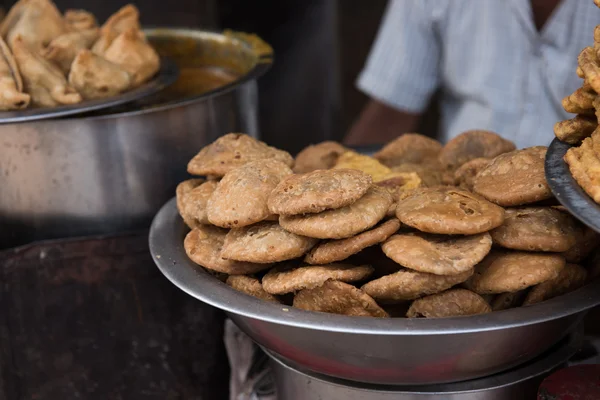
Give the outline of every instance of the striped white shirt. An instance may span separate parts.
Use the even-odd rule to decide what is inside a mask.
[[[365,67],[358,80],[358,87],[371,97],[398,109],[410,112],[422,113],[435,89],[441,88],[441,125],[440,140],[445,141],[468,129],[493,130],[522,147],[549,144],[553,137],[553,126],[556,121],[574,117],[562,110],[561,99],[581,86],[581,79],[576,76],[577,56],[584,47],[592,45],[594,28],[600,21],[600,11],[591,0],[562,0],[545,24],[541,32],[536,29],[529,0],[391,0]]]

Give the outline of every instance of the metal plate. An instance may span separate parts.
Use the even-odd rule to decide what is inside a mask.
[[[12,111],[0,112],[0,124],[5,124],[59,118],[104,109],[137,100],[162,90],[176,81],[179,75],[179,70],[176,64],[171,60],[161,56],[161,67],[157,74],[149,81],[134,89],[106,99],[85,100],[77,104],[43,108],[34,108],[17,111]]]
[[[263,301],[233,290],[187,258],[182,242],[188,230],[177,212],[176,202],[173,198],[159,212],[153,222],[149,237],[150,250],[157,266],[170,281],[186,293],[204,302],[226,311],[235,323],[256,342],[282,357],[293,361],[311,371],[350,380],[376,384],[413,385],[455,382],[486,376],[514,367],[541,354],[559,341],[579,323],[586,310],[600,304],[600,280],[596,280],[573,292],[535,305],[481,315],[440,319],[366,318],[311,312]]]
[[[600,205],[595,202],[579,185],[573,177],[566,163],[563,158],[567,151],[572,145],[567,144],[557,139],[554,139],[548,149],[545,162],[545,169],[546,179],[553,193],[560,203],[573,215],[585,224],[595,231],[600,232]]]

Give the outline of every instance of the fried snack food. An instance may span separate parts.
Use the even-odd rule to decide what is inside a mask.
[[[31,104],[35,106],[45,107],[56,106],[62,104],[74,104],[82,101],[82,97],[73,87],[68,84],[66,78],[58,68],[31,49],[28,46],[20,36],[16,36],[12,43],[12,47],[15,59],[22,76],[25,90],[31,97]]]
[[[71,64],[70,71],[68,78],[69,83],[81,94],[84,99],[96,99],[114,96],[123,92],[130,88],[132,84],[132,79],[130,74],[118,65],[107,60],[86,49],[82,49],[77,55]]]
[[[179,183],[176,188],[176,203],[178,211],[180,215],[186,224],[192,230],[197,224],[196,220],[190,215],[186,211],[187,201],[188,203],[187,197],[191,191],[201,185],[205,181],[202,179],[189,179]]]
[[[30,100],[29,94],[23,92],[23,82],[18,68],[12,53],[2,38],[0,38],[0,52],[2,53],[0,59],[0,110],[4,111],[9,110],[18,110],[26,108],[29,104]]]
[[[139,19],[139,11],[135,5],[131,4],[127,4],[110,16],[102,26],[102,31],[111,31],[120,34],[132,29],[137,31],[141,31],[141,27]]]
[[[550,207],[525,207],[506,210],[504,224],[490,232],[495,245],[510,249],[530,251],[555,252],[566,252],[577,243],[583,229],[580,223],[569,214]]]
[[[277,303],[281,303],[279,299],[272,295],[266,292],[263,288],[260,281],[254,277],[243,275],[232,275],[226,278],[226,283],[227,285],[238,291],[257,298],[266,301]]]
[[[488,231],[502,224],[504,220],[504,210],[475,194],[454,187],[419,188],[407,194],[403,199],[399,200],[396,210],[396,215],[402,223],[424,232],[442,234],[454,234],[471,235]]]
[[[398,219],[394,218],[383,222],[373,228],[350,238],[326,241],[319,244],[312,249],[303,260],[309,264],[327,264],[339,261],[344,260],[366,248],[384,241],[399,229],[401,225]]]
[[[17,37],[36,53],[47,45],[55,38],[66,32],[67,27],[60,12],[51,0],[19,0],[10,10],[0,27],[0,36],[6,39],[7,44],[12,48],[13,42]]]
[[[493,158],[501,154],[510,152],[516,149],[515,144],[503,138],[494,132],[482,130],[471,130],[462,133],[451,140],[443,147],[439,155],[439,160],[444,168],[454,170],[470,160],[477,158]]]
[[[128,72],[132,78],[132,87],[138,86],[156,74],[160,67],[160,59],[158,54],[152,46],[140,36],[140,30],[131,28],[118,35],[102,55],[107,60],[118,65]]]
[[[454,173],[454,185],[462,188],[469,191],[473,191],[473,187],[475,178],[479,172],[489,165],[491,160],[487,158],[475,158],[465,163],[457,169]]]
[[[582,227],[582,229],[577,232],[577,238],[574,245],[568,250],[561,255],[566,259],[567,263],[580,263],[586,259],[598,246],[600,242],[600,234],[587,227]]]
[[[600,158],[594,150],[594,140],[600,142],[600,136],[585,138],[579,147],[572,147],[566,153],[564,159],[568,165],[573,177],[582,188],[595,202],[600,204]]]
[[[296,156],[293,171],[296,173],[305,173],[317,170],[330,169],[335,165],[340,155],[350,150],[336,142],[330,141],[325,141],[320,143],[306,147]]]
[[[316,213],[331,209],[335,209],[347,206],[355,202],[363,196],[371,186],[372,182],[371,176],[361,171],[350,169],[334,169],[332,170],[316,170],[308,173],[292,175],[283,178],[271,193],[268,199],[268,206],[271,213],[282,215],[293,215],[309,213]]]
[[[452,289],[441,293],[428,296],[414,301],[410,307],[406,314],[408,318],[438,318],[473,315],[488,313],[492,311],[490,305],[479,295],[466,289]]]
[[[213,271],[234,275],[252,274],[270,268],[270,264],[261,264],[228,260],[221,257],[221,251],[228,231],[225,229],[208,225],[198,225],[186,235],[184,242],[184,248],[189,258],[198,265]]]
[[[572,119],[557,122],[554,127],[555,136],[562,141],[571,144],[577,144],[587,137],[589,137],[598,127],[597,120],[594,116],[578,115]]]
[[[231,229],[227,234],[222,248],[221,255],[225,259],[258,263],[268,263],[279,262],[301,257],[317,243],[317,239],[297,235],[285,230],[276,222],[267,221],[240,228]]]
[[[207,205],[208,220],[214,225],[226,228],[238,228],[253,224],[264,220],[272,214],[267,205],[267,200],[271,192],[279,183],[285,177],[292,174],[291,169],[285,164],[279,161],[271,159],[265,159],[250,162],[228,172],[218,184],[213,194],[209,199]]]
[[[563,107],[567,112],[576,113],[594,113],[594,107],[593,102],[597,96],[597,93],[592,90],[594,89],[581,87],[571,94],[565,97],[562,102]],[[574,112],[571,110],[583,110],[583,112]]]
[[[552,193],[546,181],[544,165],[547,147],[543,146],[536,146],[503,154],[497,157],[475,177],[473,188],[474,192],[499,205],[506,207],[524,205],[552,198]]]
[[[455,236],[435,235],[416,232],[395,234],[387,240],[382,246],[383,251],[388,257],[404,267],[414,270],[439,275],[457,275],[473,269],[490,251],[492,246],[492,240],[489,234],[485,233],[469,236]]]
[[[65,11],[64,16],[64,20],[67,26],[67,30],[72,31],[79,31],[92,29],[98,27],[97,22],[95,16],[89,12],[84,10],[78,9],[70,9]]]
[[[442,144],[438,141],[423,135],[416,133],[407,133],[401,135],[397,138],[386,145],[373,156],[386,166],[392,168],[407,163],[417,163],[424,164],[435,163],[442,148]]]
[[[443,184],[443,177],[444,173],[441,168],[437,163],[425,164],[404,163],[399,165],[392,167],[392,172],[407,173],[415,173],[420,178],[422,186],[429,187],[439,186]]]
[[[203,176],[210,175],[216,177],[222,177],[228,172],[249,162],[264,159],[272,159],[280,161],[290,167],[293,165],[293,158],[289,153],[269,146],[264,143],[253,138],[248,135],[239,133],[230,133],[221,137],[214,142],[204,148],[188,162],[187,170],[190,174]]]
[[[208,200],[217,187],[217,181],[207,181],[205,182],[201,179],[191,179],[183,182],[178,185],[176,190],[177,206],[180,214],[186,224],[191,228],[203,224],[210,224],[206,211]]]
[[[593,47],[585,47],[580,53],[578,57],[578,64],[582,71],[586,80],[592,88],[596,93],[600,92],[600,64],[597,57],[596,53]]]
[[[341,281],[346,283],[360,281],[368,278],[373,272],[373,267],[366,265],[357,266],[346,264],[331,264],[327,265],[322,265],[302,266],[298,268],[285,268],[276,267],[270,270],[262,279],[262,284],[265,291],[272,294],[279,294],[294,293],[304,289],[312,289],[320,286],[329,280]]]
[[[372,298],[362,291],[349,284],[337,281],[326,281],[322,286],[312,289],[306,289],[301,291],[294,297],[293,306],[308,311],[314,311],[338,314],[350,316],[381,317],[385,318],[389,316]]]
[[[557,254],[545,253],[515,252],[508,252],[492,251],[480,264],[476,266],[474,274],[465,284],[467,288],[479,294],[498,294],[508,292],[516,292],[549,280],[557,278],[566,263],[563,257]]]
[[[405,269],[393,273],[371,281],[363,285],[361,289],[375,299],[383,304],[387,304],[416,299],[420,297],[441,292],[465,281],[470,278],[473,273],[473,269],[464,272],[459,274],[445,276],[426,273]]]
[[[581,287],[586,283],[587,275],[587,270],[579,265],[573,264],[566,264],[557,277],[539,284],[532,288],[527,295],[523,305],[529,305],[545,301],[550,299],[567,293],[575,290]]]
[[[278,221],[284,229],[300,235],[322,239],[339,239],[348,238],[371,228],[383,219],[393,201],[391,195],[384,189],[373,185],[365,195],[351,205],[333,210],[329,210],[314,214],[296,215],[281,215]]]
[[[522,291],[502,293],[494,296],[490,304],[492,308],[492,311],[499,311],[522,306],[526,296],[527,296],[528,290],[526,289]]]
[[[339,156],[339,157],[334,167],[338,169],[355,169],[366,173],[372,176],[374,182],[380,181],[388,177],[392,171],[387,167],[374,158],[369,156],[357,153],[353,151],[349,151]]]
[[[48,46],[43,49],[40,53],[44,58],[54,63],[62,71],[64,75],[68,75],[73,61],[81,50],[85,50],[89,49],[98,37],[100,31],[96,28],[90,28],[92,29],[74,31],[65,33],[53,39]]]

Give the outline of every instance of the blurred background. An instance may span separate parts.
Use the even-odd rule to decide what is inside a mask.
[[[166,26],[199,28],[212,30],[233,29],[257,34],[275,48],[275,62],[273,68],[259,80],[260,96],[260,122],[262,137],[270,145],[296,152],[308,144],[330,139],[340,140],[358,114],[367,98],[355,88],[354,82],[364,63],[386,6],[387,0],[283,0],[183,0],[171,1],[145,0],[137,3],[144,26]],[[112,13],[126,3],[122,0],[107,0],[82,3],[77,0],[56,0],[59,10],[83,7],[95,14],[101,23]],[[429,134],[435,130],[435,119],[431,111],[424,120],[423,133]],[[3,0],[4,9],[8,10],[15,2]]]

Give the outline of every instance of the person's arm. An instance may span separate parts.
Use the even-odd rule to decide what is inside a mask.
[[[370,100],[361,112],[360,116],[351,128],[344,139],[344,144],[349,146],[356,145],[379,144],[388,142],[397,137],[399,133],[412,132],[416,129],[421,115],[417,113],[412,113],[398,110],[375,100]]]
[[[439,66],[441,59],[441,45],[436,26],[437,21],[444,15],[446,3],[436,0],[432,3],[425,0],[390,0],[375,42],[369,55],[366,65],[358,79],[357,86],[371,98],[355,123],[345,137],[344,142],[349,145],[384,143],[403,133],[414,131],[421,115],[429,103],[430,98],[439,85]]]

